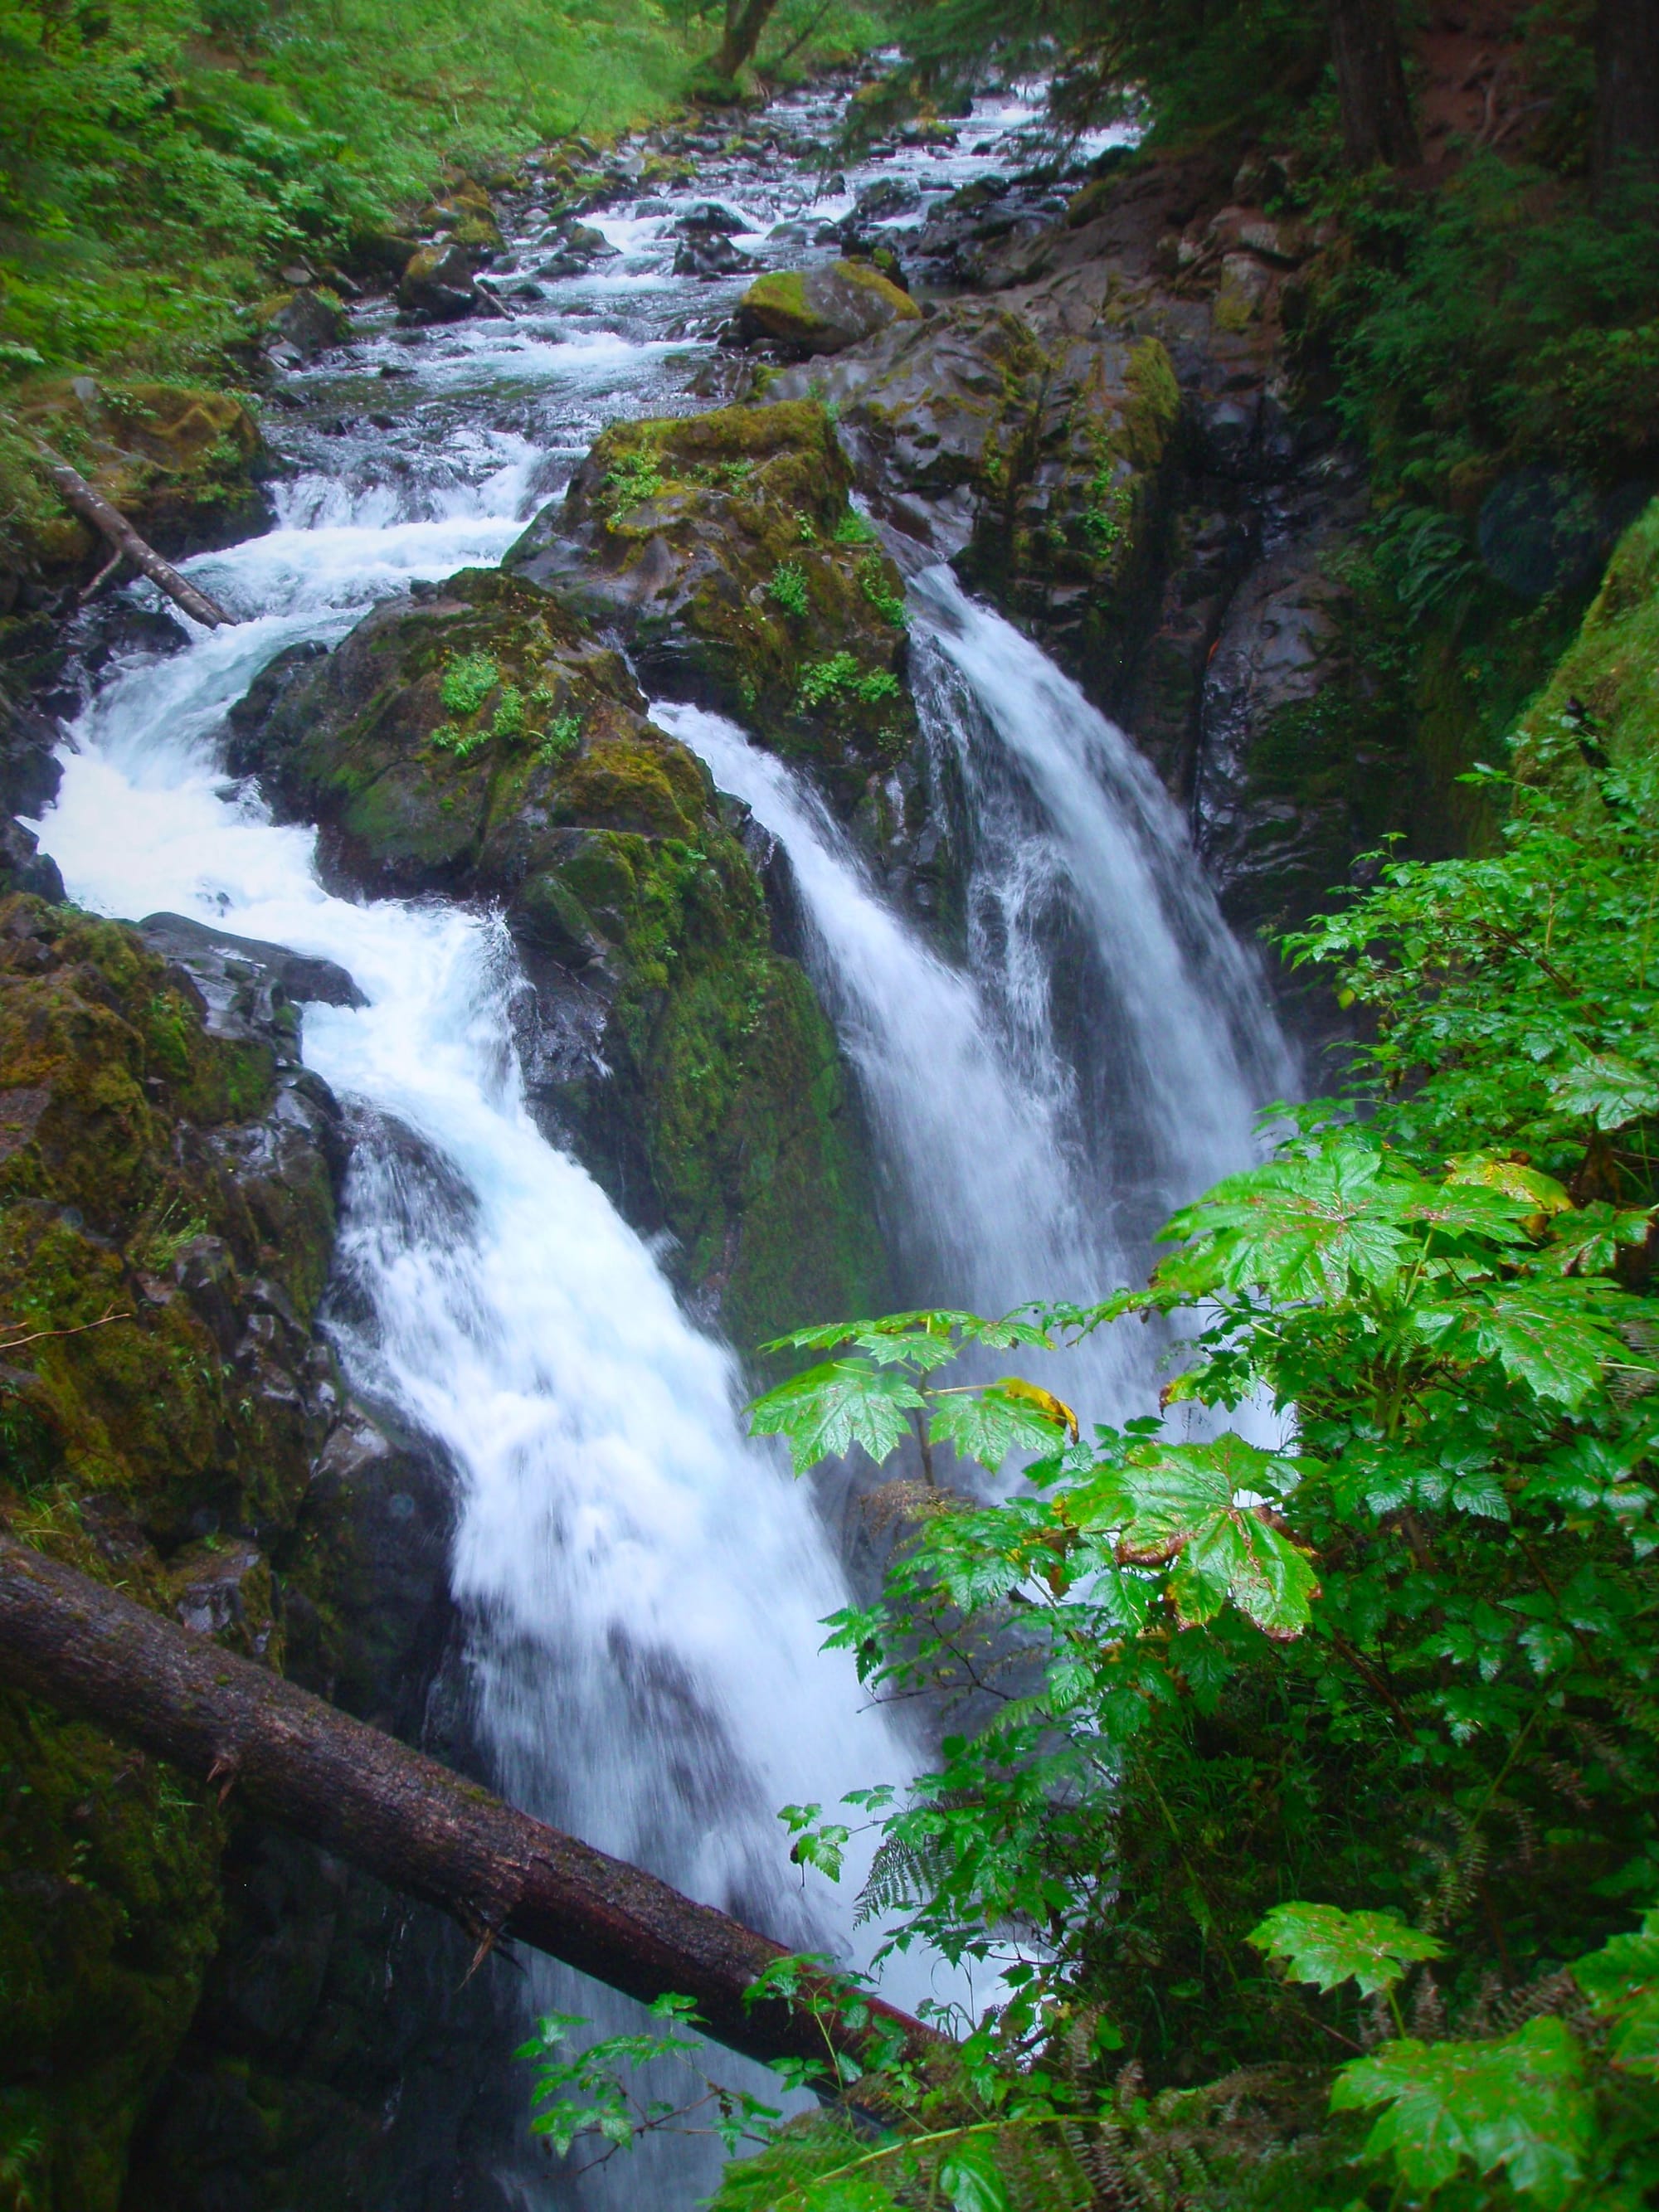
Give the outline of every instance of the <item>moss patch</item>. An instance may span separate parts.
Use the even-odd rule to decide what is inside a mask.
[[[282,1360],[303,1361],[332,1243],[332,1192],[321,1159],[293,1151],[270,1171],[249,1169],[248,1124],[272,1103],[272,1055],[207,1036],[192,989],[125,927],[16,896],[0,903],[0,1517],[17,1536],[166,1610],[223,1578],[219,1532],[278,1529],[297,1514],[319,1431]],[[167,1771],[16,1696],[0,1696],[0,2123],[36,2132],[41,2146],[29,2179],[40,2212],[114,2212],[131,2127],[186,2027],[218,1919],[219,1815]],[[270,1648],[270,1577],[246,1534],[240,1541],[243,1649]]]

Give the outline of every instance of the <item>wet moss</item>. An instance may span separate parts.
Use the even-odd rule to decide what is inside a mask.
[[[300,1340],[327,1271],[333,1203],[325,1169],[274,1155],[252,1120],[273,1103],[272,1054],[207,1034],[191,987],[124,927],[16,896],[0,904],[0,1521],[21,1539],[163,1608],[225,1576],[212,1531],[277,1528],[297,1513],[319,1429],[271,1352],[279,1329]],[[28,2180],[38,2212],[114,2212],[131,2128],[186,2026],[217,1924],[220,1820],[178,1778],[84,1728],[5,1694],[0,1710],[0,2122],[39,2137]],[[240,1627],[271,1645],[269,1570],[246,1536],[240,1539]]]

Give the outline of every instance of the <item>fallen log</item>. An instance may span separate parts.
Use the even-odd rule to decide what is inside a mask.
[[[939,2055],[942,2039],[914,2018],[872,1998],[866,2018],[849,2023],[826,1984],[819,2015],[775,2001],[745,2008],[743,1995],[784,1948],[642,1870],[530,1818],[441,1765],[271,1673],[9,1537],[0,1535],[0,1682],[110,1729],[402,1892],[442,1908],[486,1951],[500,1939],[518,1939],[642,2002],[672,1992],[690,1996],[709,2036],[753,2057],[824,2059],[825,2042],[863,2062],[897,2033],[912,2063]]]
[[[33,441],[43,471],[68,505],[91,524],[111,543],[118,553],[148,577],[194,620],[209,627],[231,625],[236,618],[181,574],[140,536],[131,523],[72,467],[40,441]]]

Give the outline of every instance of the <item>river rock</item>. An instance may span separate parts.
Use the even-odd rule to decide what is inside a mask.
[[[908,176],[896,175],[881,179],[859,192],[854,202],[854,215],[866,222],[900,216],[921,209],[923,196],[918,185]]]
[[[677,249],[673,264],[673,274],[708,279],[751,273],[759,264],[736,247],[727,235],[717,234],[696,235],[684,239]]]
[[[693,206],[680,216],[673,227],[678,235],[690,239],[707,240],[720,235],[734,236],[745,231],[748,226],[744,218],[719,203],[705,202]]]
[[[301,286],[266,303],[257,316],[268,337],[290,347],[300,361],[309,361],[325,349],[343,342],[349,331],[349,319],[343,307],[334,295]]]
[[[440,322],[460,319],[478,312],[480,299],[475,279],[477,265],[473,249],[461,243],[451,242],[421,247],[408,262],[399,283],[398,298],[404,309],[422,320]]]
[[[921,321],[921,311],[907,295],[870,264],[842,259],[805,271],[775,271],[761,276],[744,292],[738,308],[739,330],[747,337],[767,338],[801,355],[835,354],[896,323]]]

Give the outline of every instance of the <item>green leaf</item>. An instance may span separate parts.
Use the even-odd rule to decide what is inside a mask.
[[[1548,2208],[1564,2206],[1577,2181],[1593,2135],[1593,2108],[1582,2086],[1582,2053],[1561,2020],[1546,2015],[1498,2041],[1425,2043],[1400,2040],[1341,2069],[1332,2094],[1333,2110],[1389,2106],[1374,2124],[1364,2148],[1368,2156],[1392,2155],[1407,2187],[1431,2192],[1453,2178],[1466,2158],[1482,2176],[1503,2167],[1511,2185]]]
[[[1551,1101],[1562,1111],[1590,1121],[1602,1131],[1613,1131],[1642,1116],[1659,1111],[1659,1088],[1650,1076],[1616,1054],[1604,1053],[1589,1056],[1553,1080],[1549,1086]]]
[[[803,1474],[823,1458],[842,1455],[860,1443],[879,1464],[910,1431],[906,1413],[924,1405],[923,1398],[906,1376],[864,1359],[842,1359],[815,1367],[754,1401],[749,1410],[754,1435],[781,1434],[788,1441],[796,1474]]]
[[[1552,1213],[1569,1208],[1572,1200],[1560,1182],[1504,1155],[1479,1152],[1453,1157],[1447,1164],[1447,1183],[1455,1185],[1475,1184],[1486,1186],[1528,1204],[1528,1212]]]
[[[1573,1409],[1601,1388],[1603,1363],[1628,1358],[1623,1342],[1604,1324],[1577,1282],[1522,1282],[1495,1286],[1458,1304],[1428,1306],[1413,1315],[1413,1326],[1457,1359],[1496,1358],[1506,1372],[1537,1395]]]
[[[995,1473],[1009,1452],[1052,1453],[1059,1433],[1075,1432],[1075,1418],[1058,1400],[1025,1382],[1014,1389],[1016,1378],[975,1391],[939,1395],[930,1408],[929,1434],[932,1443],[945,1443]]]
[[[1550,1242],[1540,1256],[1548,1267],[1561,1273],[1588,1276],[1612,1273],[1620,1247],[1638,1247],[1645,1241],[1653,1215],[1647,1208],[1619,1208],[1601,1200],[1559,1216],[1551,1224]]]
[[[1175,1214],[1160,1237],[1193,1240],[1190,1249],[1159,1266],[1158,1281],[1199,1295],[1217,1288],[1246,1289],[1259,1285],[1275,1298],[1332,1303],[1344,1299],[1354,1285],[1376,1285],[1391,1279],[1421,1238],[1410,1224],[1409,1206],[1429,1188],[1420,1179],[1384,1173],[1382,1154],[1374,1147],[1345,1133],[1315,1157],[1278,1161],[1224,1181],[1194,1205]]]
[[[1613,2063],[1626,2070],[1659,2080],[1659,1908],[1647,1912],[1640,1932],[1614,1936],[1602,1949],[1577,1961],[1570,1969],[1598,2014],[1612,2021],[1607,2053]]]
[[[1010,2212],[1009,2193],[995,2161],[994,2144],[984,2137],[964,2136],[941,2159],[937,2177],[956,2212]]]
[[[1291,1638],[1306,1626],[1318,1585],[1311,1564],[1256,1501],[1287,1492],[1298,1479],[1295,1464],[1229,1432],[1213,1441],[1186,1446],[1150,1443],[1133,1446],[1121,1463],[1058,1498],[1056,1507],[1079,1528],[1115,1533],[1120,1561],[1142,1565],[1181,1562],[1170,1588],[1184,1626],[1211,1620],[1229,1601],[1271,1637]]]
[[[1346,1911],[1331,1905],[1291,1902],[1273,1909],[1246,1939],[1270,1958],[1283,1960],[1292,1979],[1314,1983],[1322,1992],[1353,1978],[1364,1996],[1392,1988],[1401,1978],[1408,1963],[1442,1957],[1444,1947],[1434,1937],[1409,1927],[1393,1912],[1383,1911]]]

